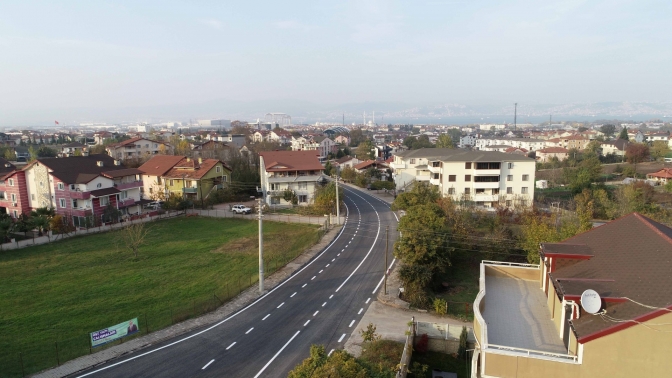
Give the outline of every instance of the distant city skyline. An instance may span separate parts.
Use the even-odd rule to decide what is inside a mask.
[[[568,117],[592,116],[591,104],[611,102],[621,103],[600,116],[672,116],[672,71],[667,67],[672,59],[672,34],[666,32],[672,4],[664,1],[493,1],[430,0],[413,2],[360,0],[334,3],[307,1],[232,4],[212,1],[195,4],[170,1],[60,2],[12,1],[0,3],[0,127],[46,124],[55,120],[79,122],[155,119],[224,118],[259,118],[267,112],[284,112],[314,121],[335,121],[339,114],[374,110],[394,119],[412,119],[419,114],[435,120],[427,113],[409,114],[408,109],[445,107],[447,117],[513,114],[513,102],[519,103],[519,114],[565,110]],[[472,113],[462,114],[444,104],[468,107]]]

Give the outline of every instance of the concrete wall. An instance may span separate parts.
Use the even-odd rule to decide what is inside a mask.
[[[539,268],[525,267],[515,267],[499,265],[498,266],[486,265],[485,268],[485,273],[487,276],[502,277],[516,278],[525,280],[536,281],[539,279]]]

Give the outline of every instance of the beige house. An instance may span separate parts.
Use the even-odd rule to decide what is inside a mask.
[[[169,144],[164,142],[151,140],[140,137],[136,137],[125,141],[107,146],[106,150],[109,156],[119,160],[146,158],[162,153],[171,153],[173,147]]]
[[[567,159],[569,151],[568,149],[560,147],[548,147],[543,149],[536,151],[536,159],[540,162],[544,163],[555,157],[560,161]]]
[[[541,265],[485,261],[480,264],[479,292],[474,303],[474,331],[477,341],[472,361],[472,377],[560,378],[595,377],[666,377],[672,370],[672,289],[672,229],[637,213],[633,213],[558,243],[542,243],[540,250]],[[581,298],[592,297],[592,306]]]
[[[260,152],[260,164],[261,186],[265,202],[270,205],[287,205],[292,204],[283,198],[286,191],[293,191],[299,205],[307,205],[313,202],[316,187],[325,180],[322,175],[324,169],[318,158],[317,151],[280,151]]]

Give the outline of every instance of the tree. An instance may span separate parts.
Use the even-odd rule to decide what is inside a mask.
[[[134,253],[135,258],[139,257],[138,256],[138,252],[140,247],[145,244],[145,240],[150,230],[146,227],[144,222],[140,222],[136,223],[130,223],[124,227],[120,231],[120,238],[124,245]]]
[[[641,143],[629,143],[626,149],[625,156],[627,161],[635,166],[635,170],[636,172],[636,167],[638,163],[648,160],[650,156],[650,153],[648,145]]]
[[[37,156],[42,158],[45,157],[55,157],[59,154],[58,153],[55,149],[45,146],[40,146],[37,150]]]
[[[527,253],[527,259],[529,263],[538,264],[540,260],[539,253],[540,244],[544,242],[557,242],[561,240],[555,227],[552,223],[556,218],[547,218],[533,214],[531,214],[524,218],[524,226],[522,230],[521,246]]]
[[[436,144],[436,148],[454,148],[456,147],[454,142],[449,134],[440,134],[438,138]]]
[[[392,205],[392,210],[407,210],[414,206],[424,204],[437,203],[437,202],[441,196],[436,187],[423,182],[416,182],[411,190],[398,195]]]
[[[354,147],[358,146],[360,143],[366,139],[366,137],[360,127],[356,129],[351,131],[350,134],[350,144],[353,148]]]
[[[341,177],[344,181],[349,182],[354,182],[357,176],[357,173],[354,168],[347,166],[341,170]]]
[[[612,124],[605,124],[600,127],[600,131],[606,136],[609,138],[610,138],[615,134],[616,130],[616,126]]]
[[[602,171],[602,167],[598,157],[595,155],[587,155],[587,157],[582,160],[577,168],[571,168],[565,167],[563,171],[563,175],[573,193],[579,193],[585,188],[590,188],[593,182],[598,180]]]
[[[282,197],[286,202],[290,202],[294,205],[298,204],[298,197],[293,190],[292,190],[288,188],[283,191],[283,197]]]
[[[667,141],[654,141],[651,148],[651,156],[657,160],[662,160],[670,151],[670,149]]]
[[[579,231],[582,232],[592,229],[593,225],[592,220],[594,212],[594,202],[592,198],[591,191],[588,189],[584,189],[581,193],[575,196],[576,208],[576,212],[579,219]]]
[[[15,161],[16,159],[16,155],[14,151],[14,150],[7,148],[4,153],[4,158],[9,161]]]
[[[28,148],[29,158],[29,162],[31,162],[37,159],[38,158],[38,154],[37,149],[34,145],[30,145]]]
[[[360,333],[364,342],[373,342],[378,340],[382,337],[376,333],[376,327],[373,323],[369,323],[366,329],[362,329],[361,328]]]
[[[331,182],[323,187],[317,189],[315,193],[314,200],[314,207],[316,211],[320,214],[326,214],[335,213],[336,205],[336,187],[334,182]],[[341,206],[343,202],[344,196],[343,188],[339,185],[339,199]]]
[[[31,222],[32,228],[37,229],[40,236],[42,236],[43,232],[49,230],[51,225],[51,221],[55,214],[55,209],[46,207],[42,207],[31,211]]]
[[[356,359],[344,350],[335,350],[329,357],[327,354],[323,345],[311,345],[310,352],[310,357],[306,359],[299,365],[289,372],[288,378],[366,378],[371,376],[365,367]]]
[[[363,160],[373,159],[374,157],[373,145],[370,140],[365,140],[360,143],[356,150],[356,151],[355,155],[358,159]]]
[[[420,135],[417,139],[412,145],[412,149],[431,148],[435,147],[430,141],[428,136],[426,135]]]
[[[582,133],[586,131],[587,129],[588,131],[588,128],[584,126],[579,127],[577,130],[579,133]]]
[[[628,133],[627,131],[627,127],[623,127],[619,135],[618,139],[620,139],[628,141],[629,139]]]
[[[324,168],[324,173],[325,175],[330,176],[333,174],[333,167],[330,161],[327,161]]]

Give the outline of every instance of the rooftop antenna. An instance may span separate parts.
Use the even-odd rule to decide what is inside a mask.
[[[582,293],[580,301],[583,308],[587,313],[593,314],[597,314],[600,310],[602,306],[601,296],[595,291],[591,289],[587,289]]]
[[[514,131],[518,130],[517,129],[517,103],[514,103]]]

